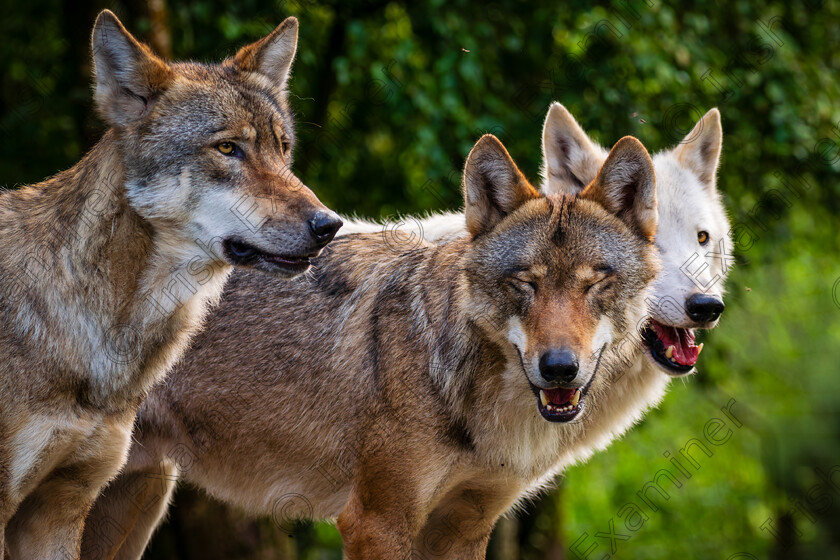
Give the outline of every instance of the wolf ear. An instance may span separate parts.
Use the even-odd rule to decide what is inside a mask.
[[[673,153],[682,166],[692,171],[700,180],[704,186],[715,188],[715,178],[722,146],[722,131],[720,114],[717,108],[713,108],[706,113],[677,147],[673,149]]]
[[[256,42],[241,48],[236,54],[234,58],[235,63],[242,69],[249,72],[257,72],[266,76],[280,89],[285,89],[296,52],[298,37],[298,20],[294,17],[288,17],[268,35]]]
[[[543,191],[548,194],[577,194],[594,179],[607,156],[607,152],[591,140],[567,109],[558,102],[554,102],[549,109],[544,123],[542,144],[543,158],[543,168],[542,172],[544,179]]]
[[[540,196],[521,173],[503,145],[494,135],[486,134],[480,138],[468,155],[465,166],[464,176],[465,217],[467,229],[472,237],[476,237],[492,229],[506,216],[514,211],[526,202]]]
[[[598,202],[608,211],[616,215],[632,229],[650,241],[654,240],[658,221],[655,176],[652,160],[644,146],[635,138],[628,136],[616,143],[596,177],[581,193],[580,197]]]
[[[92,35],[92,50],[96,81],[95,98],[97,108],[102,117],[111,125],[117,127],[126,126],[139,119],[148,112],[159,94],[165,90],[174,77],[173,72],[163,60],[154,55],[150,49],[135,39],[124,27],[116,16],[110,10],[103,10],[96,19]]]

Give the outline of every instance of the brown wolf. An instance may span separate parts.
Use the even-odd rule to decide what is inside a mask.
[[[377,234],[352,235],[336,239],[315,262],[316,277],[275,286],[248,272],[235,274],[217,312],[185,358],[143,404],[127,469],[101,495],[87,523],[84,548],[91,558],[138,558],[164,513],[176,480],[185,479],[223,500],[259,514],[273,514],[280,523],[287,517],[337,518],[347,559],[415,558],[483,559],[489,535],[498,517],[529,492],[541,486],[580,429],[579,418],[610,390],[602,363],[645,313],[644,295],[658,268],[654,239],[657,218],[653,166],[640,142],[628,137],[617,143],[594,181],[578,195],[539,195],[521,174],[498,139],[487,134],[468,155],[464,176],[466,237],[441,245],[396,248]]]
[[[0,441],[0,557],[5,545],[14,560],[78,558],[84,518],[100,489],[126,459],[134,416],[143,398],[184,350],[210,303],[218,299],[232,265],[245,265],[289,278],[308,270],[309,262],[332,237],[342,222],[288,171],[294,137],[285,87],[297,44],[297,20],[287,19],[272,33],[219,65],[164,62],[132,37],[110,11],[100,13],[92,35],[97,109],[111,127],[101,140],[76,166],[42,183],[0,195],[0,235],[6,242],[0,254]]]

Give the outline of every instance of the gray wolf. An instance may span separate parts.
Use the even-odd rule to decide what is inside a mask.
[[[645,314],[647,290],[658,269],[655,237],[657,218],[653,164],[642,144],[629,136],[618,142],[591,183],[578,194],[539,194],[522,175],[500,142],[487,134],[471,150],[464,169],[465,235],[444,244],[396,249],[377,233],[339,237],[316,262],[314,278],[276,285],[253,273],[235,273],[213,318],[165,383],[154,390],[141,409],[128,466],[97,501],[86,526],[85,547],[91,558],[138,558],[165,512],[177,479],[188,481],[220,499],[257,514],[291,517],[336,518],[348,559],[483,558],[490,533],[499,516],[549,481],[559,461],[575,453],[573,442],[584,428],[580,420],[611,391],[606,362]],[[448,529],[459,535],[444,552],[427,543]]]
[[[727,252],[731,247],[728,219],[715,181],[722,145],[722,130],[719,110],[713,109],[705,114],[677,146],[654,155],[658,203],[658,228],[656,244],[660,251],[662,267],[648,299],[648,313],[615,355],[624,357],[609,362],[613,389],[604,395],[603,406],[590,408],[581,422],[587,428],[578,432],[573,446],[556,465],[557,473],[573,463],[583,461],[624,433],[664,398],[671,377],[684,376],[694,372],[703,344],[696,344],[694,329],[710,329],[717,325],[724,308],[724,284],[731,265]],[[577,193],[594,179],[607,157],[607,151],[591,139],[564,106],[554,102],[547,113],[542,135],[543,177],[542,191],[546,193]],[[463,213],[449,212],[418,219],[403,219],[399,224],[406,239],[423,238],[434,243],[445,243],[466,235]],[[399,239],[391,225],[355,219],[347,221],[341,233],[376,232]]]
[[[165,62],[130,35],[110,11],[100,13],[92,33],[96,107],[111,129],[77,165],[43,182],[0,194],[0,237],[8,241],[0,253],[0,368],[0,558],[5,546],[14,560],[78,558],[84,518],[100,489],[117,472],[127,456],[134,417],[143,398],[183,352],[210,305],[218,299],[233,264],[273,273],[275,278],[291,278],[304,272],[342,223],[289,171],[294,135],[285,87],[297,45],[297,21],[288,18],[274,32],[218,65]]]

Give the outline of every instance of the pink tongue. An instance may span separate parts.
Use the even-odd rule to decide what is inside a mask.
[[[551,402],[556,405],[562,405],[570,401],[575,392],[575,389],[568,389],[557,388],[553,389],[545,389],[544,391]]]
[[[670,346],[674,346],[672,357],[679,365],[692,366],[696,364],[699,354],[698,346],[694,345],[695,337],[694,333],[689,329],[671,327],[662,325],[654,321],[651,323],[657,335],[662,342],[666,350]]]

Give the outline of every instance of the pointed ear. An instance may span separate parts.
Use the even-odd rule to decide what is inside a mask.
[[[606,158],[607,152],[591,140],[566,108],[555,101],[548,110],[543,129],[543,174],[544,180],[543,191],[548,194],[562,193],[567,194],[577,194],[594,179]]]
[[[298,36],[298,20],[294,17],[288,17],[270,34],[256,42],[241,48],[234,57],[235,62],[243,71],[260,73],[267,77],[280,89],[285,89],[296,51]]]
[[[472,237],[476,237],[492,229],[506,216],[517,209],[526,202],[540,196],[521,173],[503,145],[494,135],[486,134],[476,143],[466,160],[463,185],[465,200],[465,214],[467,229]]]
[[[715,187],[715,180],[722,144],[722,131],[720,114],[717,108],[713,108],[702,117],[691,131],[673,151],[680,165],[692,171],[700,180],[704,186]]]
[[[586,187],[579,197],[599,202],[608,212],[616,215],[632,229],[650,241],[654,240],[658,221],[655,176],[652,160],[644,146],[635,138],[628,136],[616,143],[593,182]]]
[[[104,10],[98,15],[92,34],[92,50],[96,81],[95,100],[98,113],[111,125],[117,127],[127,126],[146,115],[158,97],[174,79],[174,73],[164,61],[153,54],[149,48],[136,40],[124,27],[116,16],[110,10]]]

